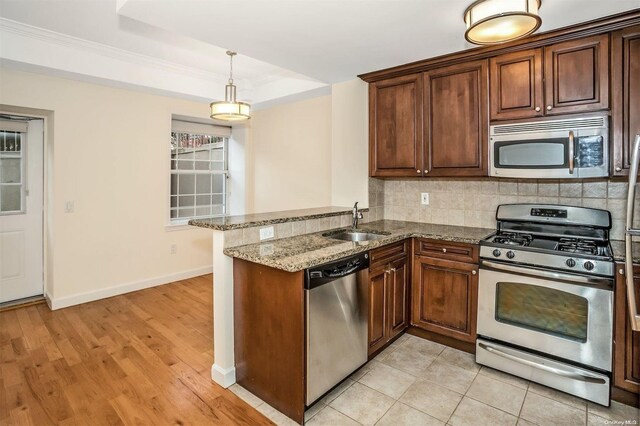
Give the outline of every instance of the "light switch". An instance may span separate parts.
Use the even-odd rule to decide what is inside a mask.
[[[429,193],[421,193],[421,204],[424,205],[429,205]]]
[[[73,213],[74,211],[74,201],[67,201],[66,200],[64,209],[65,213]]]

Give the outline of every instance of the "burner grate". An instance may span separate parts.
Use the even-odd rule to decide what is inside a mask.
[[[527,246],[531,243],[532,239],[532,234],[509,232],[503,232],[494,237],[494,242],[499,244],[519,246]]]
[[[598,255],[598,246],[594,242],[569,238],[561,238],[558,243],[557,248],[558,251],[564,252],[581,254]]]

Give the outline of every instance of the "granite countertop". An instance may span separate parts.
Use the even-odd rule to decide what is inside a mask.
[[[331,206],[316,208],[284,211],[242,215],[217,217],[197,219],[193,219],[188,222],[189,225],[223,231],[288,222],[329,217],[352,213],[352,207],[339,207]],[[359,210],[365,212],[369,210],[367,207]]]
[[[625,248],[625,242],[622,240],[612,240],[610,241],[613,253],[614,260],[617,262],[624,262],[626,257]],[[632,245],[632,254],[634,263],[640,263],[640,241],[636,242]]]
[[[224,249],[226,255],[283,270],[293,272],[322,264],[348,256],[366,251],[411,237],[418,237],[457,242],[476,244],[496,230],[492,229],[476,228],[397,221],[383,220],[364,224],[359,227],[359,231],[370,231],[384,235],[381,239],[359,242],[343,241],[321,236],[329,231],[303,235]]]

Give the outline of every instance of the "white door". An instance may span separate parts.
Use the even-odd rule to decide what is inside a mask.
[[[0,120],[0,303],[43,294],[43,147],[44,135],[43,120],[35,119],[27,122]]]

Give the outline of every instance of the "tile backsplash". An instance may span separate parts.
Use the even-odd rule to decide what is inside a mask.
[[[533,203],[556,204],[596,208],[609,210],[612,214],[613,224],[611,238],[621,240],[624,236],[624,228],[627,188],[627,183],[622,181],[600,180],[583,180],[579,181],[553,180],[464,179],[395,179],[383,180],[370,178],[369,191],[372,220],[381,219],[404,220],[440,224],[495,228],[495,214],[498,204],[515,203]],[[429,205],[421,205],[421,196],[424,192],[429,193]]]

